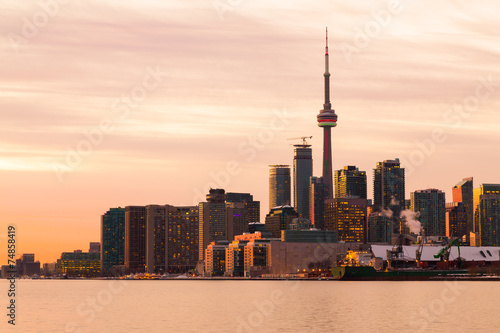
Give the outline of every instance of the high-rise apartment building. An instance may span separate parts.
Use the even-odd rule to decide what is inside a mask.
[[[199,250],[198,245],[199,237],[198,233],[199,223],[198,206],[176,207],[169,205],[146,205],[147,215],[147,272],[152,273],[184,273],[196,266]]]
[[[135,273],[145,272],[146,266],[146,206],[125,206],[125,249],[124,262],[126,267],[130,272]]]
[[[444,236],[446,233],[446,220],[445,197],[445,193],[437,189],[428,189],[424,190],[419,190],[411,193],[411,205],[410,210],[419,213],[419,220],[426,236]]]
[[[222,189],[210,189],[209,193],[206,197],[208,201],[199,203],[199,260],[203,262],[205,254],[205,250],[210,243],[218,241],[223,241],[227,240],[227,228],[226,201],[225,191]]]
[[[392,227],[391,226],[392,233],[398,234],[401,230],[399,220],[400,213],[405,208],[405,169],[401,167],[399,159],[397,158],[394,160],[385,160],[382,162],[378,162],[374,171],[374,195],[373,210],[377,212],[381,212],[388,209],[392,210],[392,215],[391,219]]]
[[[291,201],[290,184],[290,165],[271,165],[269,172],[269,210],[277,206],[290,205]]]
[[[346,166],[342,169],[335,171],[335,198],[343,198],[347,197],[356,198],[367,199],[367,180],[365,171],[361,171],[355,166]]]
[[[294,145],[293,178],[294,206],[300,217],[309,218],[309,188],[310,178],[312,175],[313,166],[312,161],[312,151],[309,145],[304,142],[304,144],[300,144]]]
[[[124,265],[125,247],[125,208],[117,207],[119,208],[110,208],[106,213],[101,216],[101,243],[102,247],[100,255],[101,265],[101,273],[106,275],[111,267],[120,265]]]
[[[199,258],[199,212],[197,206],[184,206],[178,207],[170,206],[168,210],[168,228],[166,231],[166,236],[167,240],[165,266],[168,273],[184,273],[189,270],[194,269]]]
[[[147,237],[146,244],[147,251],[146,256],[146,271],[149,273],[154,273],[163,274],[166,270],[166,244],[167,246],[166,232],[168,228],[168,213],[169,205],[146,205],[146,212],[147,215],[146,220]]]

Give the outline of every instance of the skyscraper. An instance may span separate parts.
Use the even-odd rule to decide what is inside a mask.
[[[112,208],[101,216],[101,252],[100,256],[101,264],[101,273],[106,274],[111,267],[117,265],[124,265],[125,241],[125,208]]]
[[[348,197],[355,198],[367,199],[367,180],[365,171],[361,171],[355,166],[345,166],[344,169],[336,170],[335,173],[335,198],[344,198]]]
[[[290,184],[290,165],[270,165],[269,178],[269,210],[275,207],[285,205],[290,205],[291,201]]]
[[[446,218],[445,197],[445,193],[437,189],[428,189],[424,190],[419,190],[411,193],[411,205],[410,210],[420,213],[419,220],[426,236],[444,236],[446,233]]]
[[[303,144],[294,145],[293,177],[294,177],[293,187],[294,193],[294,206],[300,217],[309,218],[309,184],[312,173],[313,166],[312,163],[312,151],[310,147],[312,145],[305,144],[305,139]]]
[[[399,217],[402,210],[404,210],[405,204],[405,172],[404,168],[401,168],[399,159],[397,158],[394,160],[385,160],[382,162],[378,162],[374,171],[374,197],[373,210],[377,212],[381,212],[389,208],[392,212],[392,233],[400,233]]]
[[[309,217],[311,221],[315,228],[321,230],[325,230],[325,219],[324,221],[325,213],[325,201],[328,196],[322,177],[310,177],[310,212]]]
[[[500,246],[500,184],[482,184],[481,187],[474,189],[475,224],[476,228],[474,232],[479,233],[480,243],[475,245],[486,246]]]
[[[474,207],[473,184],[473,177],[468,177],[470,178],[465,178],[460,182],[455,185],[452,190],[453,202],[462,202],[465,210],[466,227],[467,229],[466,235],[467,237],[467,241],[469,241],[470,233],[476,231],[474,227]]]
[[[210,243],[218,241],[227,241],[227,227],[226,204],[226,197],[224,189],[210,189],[209,193],[206,197],[208,201],[199,203],[199,260],[203,262],[205,254],[205,250]]]
[[[326,29],[325,65],[324,82],[324,103],[323,108],[317,116],[318,126],[324,129],[323,138],[323,182],[328,189],[328,197],[332,198],[333,189],[332,170],[331,128],[337,126],[337,116],[331,107],[330,96],[330,86],[329,88],[330,80],[329,66],[328,43],[328,32]]]

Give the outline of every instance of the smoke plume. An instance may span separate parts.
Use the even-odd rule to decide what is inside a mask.
[[[405,210],[400,213],[400,217],[404,218],[405,222],[405,225],[409,228],[410,232],[414,234],[419,235],[419,234],[421,230],[421,223],[416,219],[419,217],[420,213],[418,212],[414,212],[410,210]]]

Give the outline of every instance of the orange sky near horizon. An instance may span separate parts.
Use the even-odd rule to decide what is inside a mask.
[[[474,177],[475,187],[483,183],[500,183],[498,149],[500,126],[500,68],[499,3],[485,0],[481,5],[463,0],[430,4],[414,1],[371,1],[367,3],[323,0],[261,1],[161,1],[157,0],[121,2],[114,0],[89,3],[75,0],[57,5],[45,9],[37,2],[8,1],[1,4],[0,91],[0,185],[3,193],[0,208],[0,245],[4,250],[8,225],[16,225],[17,253],[35,253],[40,263],[55,261],[61,253],[81,249],[87,252],[90,242],[100,240],[100,216],[111,207],[153,204],[195,205],[210,186],[222,187],[231,192],[249,192],[260,202],[263,217],[268,211],[268,164],[292,164],[293,150],[289,138],[312,135],[314,174],[321,175],[322,133],[315,120],[323,104],[324,28],[329,26],[329,39],[332,105],[338,116],[338,126],[332,130],[333,168],[355,165],[368,173],[368,194],[373,196],[372,170],[379,161],[399,157],[406,170],[406,194],[422,188],[441,188],[451,202],[451,187],[465,177]],[[7,263],[7,252],[0,254],[0,265]],[[227,163],[238,166],[232,172]]]

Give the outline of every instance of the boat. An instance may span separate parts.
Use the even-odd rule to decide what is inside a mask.
[[[389,281],[393,280],[404,281],[411,281],[426,280],[444,278],[464,277],[468,276],[468,270],[458,268],[444,269],[432,269],[422,267],[420,259],[421,259],[423,241],[422,239],[416,254],[416,260],[405,256],[402,249],[402,240],[390,250],[387,250],[387,259],[385,263],[379,258],[374,258],[372,251],[348,251],[344,260],[340,262],[338,266],[331,269],[332,277],[338,280],[350,280],[354,281],[367,280],[384,280]],[[449,252],[452,245],[457,243],[454,241],[448,244],[443,250],[439,252],[438,256],[442,258],[446,258],[446,264],[449,257]]]
[[[343,280],[358,281],[367,280],[391,281],[395,280],[404,281],[409,281],[428,280],[441,277],[460,277],[467,276],[468,272],[467,270],[436,270],[419,268],[411,269],[398,269],[378,271],[372,266],[341,266],[332,268],[332,278],[339,280]]]

